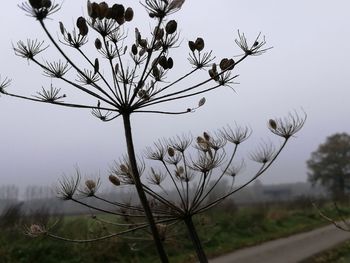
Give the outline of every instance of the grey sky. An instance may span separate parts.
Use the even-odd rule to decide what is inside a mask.
[[[263,183],[306,181],[306,160],[327,135],[337,132],[350,132],[349,116],[350,78],[349,70],[350,52],[349,1],[304,0],[286,1],[269,0],[261,1],[238,1],[226,0],[216,1],[186,0],[182,10],[174,15],[181,31],[182,47],[174,51],[175,69],[168,77],[177,76],[189,69],[187,58],[188,51],[187,42],[199,36],[204,38],[207,50],[212,49],[218,59],[240,54],[240,50],[234,44],[238,29],[252,40],[261,31],[269,45],[275,47],[262,56],[249,58],[234,71],[240,75],[239,84],[234,86],[236,93],[227,88],[206,95],[207,104],[195,113],[174,117],[154,115],[139,115],[132,118],[135,141],[138,151],[149,145],[159,137],[168,137],[190,131],[195,135],[206,130],[212,131],[235,121],[240,124],[249,125],[254,131],[247,148],[254,149],[254,144],[267,137],[277,144],[281,141],[266,130],[267,119],[286,115],[290,111],[304,109],[308,115],[308,120],[303,130],[292,140],[275,165],[261,179]],[[1,96],[0,101],[0,184],[16,184],[24,186],[30,184],[51,185],[64,173],[71,173],[77,164],[82,171],[91,174],[99,173],[103,177],[107,175],[109,165],[126,151],[121,120],[103,123],[92,117],[89,111],[70,109],[28,102]],[[2,77],[7,76],[14,80],[9,90],[29,95],[33,94],[43,86],[50,86],[51,80],[43,76],[38,67],[14,55],[10,44],[29,38],[46,39],[37,22],[23,13],[16,5],[19,1],[2,2],[3,11],[0,20],[0,50],[1,54],[0,73]],[[52,32],[58,31],[58,21],[63,21],[67,28],[72,28],[75,19],[85,11],[86,0],[65,0],[61,10],[46,21]],[[128,0],[122,3],[135,9],[135,19],[128,26],[131,38],[136,25],[145,36],[153,22],[137,2]],[[176,104],[171,108],[180,110],[197,105],[199,97]],[[79,93],[72,93],[54,79],[54,86],[61,87],[67,94],[79,99]],[[57,58],[54,48],[50,47],[48,51],[38,57]],[[239,180],[246,180],[248,174]]]

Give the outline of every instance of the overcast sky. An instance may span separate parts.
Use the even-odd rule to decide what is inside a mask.
[[[217,58],[230,57],[241,53],[234,43],[238,29],[252,40],[260,32],[266,36],[267,46],[274,46],[266,54],[248,59],[234,70],[240,75],[234,92],[228,88],[206,94],[207,104],[194,113],[174,117],[154,115],[139,115],[132,118],[136,149],[140,151],[160,137],[169,137],[190,131],[194,136],[204,131],[210,131],[235,122],[250,126],[254,131],[247,148],[253,150],[256,143],[263,139],[269,138],[278,145],[282,141],[270,133],[266,126],[268,119],[285,115],[291,111],[304,109],[308,116],[306,126],[290,143],[276,163],[261,179],[264,184],[303,181],[307,179],[306,161],[317,147],[328,136],[337,132],[350,132],[349,114],[350,82],[349,62],[350,58],[350,26],[349,16],[350,4],[348,0],[241,1],[224,0],[216,1],[187,0],[180,11],[172,17],[178,21],[181,32],[182,46],[174,51],[175,69],[168,75],[169,81],[189,69],[187,58],[188,51],[187,42],[199,36],[204,38],[207,50],[212,50]],[[51,105],[39,104],[1,96],[0,101],[0,184],[15,184],[23,186],[32,184],[51,185],[65,173],[69,175],[77,165],[84,173],[101,175],[106,178],[110,164],[125,152],[125,146],[121,119],[106,124],[91,116],[90,111],[64,108]],[[47,41],[38,23],[16,6],[22,1],[7,1],[2,4],[2,14],[0,18],[0,73],[3,79],[6,75],[14,81],[8,91],[30,95],[51,84],[51,80],[43,75],[39,68],[24,59],[15,56],[11,46],[19,40],[30,38]],[[63,21],[67,28],[72,28],[76,18],[86,11],[86,0],[65,0],[60,11],[46,20],[51,32],[58,32],[58,21]],[[127,25],[129,34],[132,39],[135,25],[146,35],[154,23],[136,1],[123,1],[123,5],[134,7],[135,19]],[[173,104],[173,109],[181,110],[196,105],[200,97]],[[45,53],[40,53],[39,58],[57,58],[57,54],[52,46]],[[57,80],[53,80],[53,85],[61,88],[69,96],[70,90]],[[239,182],[246,180],[250,174],[243,174]],[[72,99],[80,99],[80,95],[73,92]]]

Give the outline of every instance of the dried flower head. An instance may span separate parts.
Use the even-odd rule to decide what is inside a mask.
[[[50,89],[46,90],[42,86],[42,91],[38,92],[37,91],[37,95],[34,95],[34,97],[46,102],[60,102],[59,100],[66,97],[66,95],[65,94],[61,95],[59,95],[61,89],[57,88],[54,88],[52,84],[51,83]]]
[[[306,113],[305,112],[303,117],[299,116],[297,113],[291,114],[293,113],[289,113],[287,117],[283,118],[276,119],[274,120],[270,119],[268,124],[268,128],[269,128],[271,132],[277,135],[286,139],[288,139],[292,136],[296,134],[303,126],[305,122],[307,117]]]
[[[163,182],[166,177],[167,176],[160,171],[155,171],[153,167],[151,167],[151,172],[148,178],[148,180],[150,184],[159,185]]]
[[[177,151],[183,154],[187,148],[191,145],[192,141],[192,136],[188,135],[181,135],[183,136],[178,136],[169,140],[169,144]]]
[[[44,68],[44,75],[45,75],[52,78],[61,78],[69,71],[70,67],[68,62],[64,62],[60,60],[58,62],[54,61],[55,62],[50,62],[46,61],[46,68]]]
[[[84,72],[78,72],[78,79],[76,80],[84,85],[93,85],[98,81],[100,80],[100,76],[94,71],[88,70],[89,69],[84,69]]]
[[[83,187],[79,189],[79,192],[84,195],[88,197],[93,196],[97,191],[100,185],[100,179],[98,178],[99,179],[95,180],[90,179],[86,180]]]
[[[33,59],[35,56],[48,48],[48,46],[44,47],[43,48],[44,41],[33,40],[27,39],[27,42],[25,43],[22,41],[18,41],[17,43],[17,47],[12,46],[14,50],[16,55],[21,57],[29,59]]]
[[[179,10],[182,6],[185,1],[186,0],[172,0],[168,1],[160,0],[145,0],[145,3],[141,5],[143,5],[149,13],[150,18],[155,18],[162,19],[166,16],[175,12]]]
[[[1,74],[0,77],[0,93],[6,93],[5,88],[6,88],[10,85],[11,81],[12,80],[7,78],[7,77],[3,80],[1,80]]]
[[[41,21],[48,17],[47,16],[52,14],[58,11],[60,8],[59,4],[56,4],[50,0],[30,0],[27,2],[25,2],[18,6],[30,16],[34,17],[38,20]]]
[[[195,68],[199,68],[209,67],[211,62],[216,58],[214,57],[212,57],[212,51],[208,52],[206,52],[200,55],[194,52],[189,53],[189,57],[188,60],[194,67]]]
[[[238,39],[235,39],[235,43],[237,44],[239,48],[243,50],[246,56],[256,56],[260,55],[264,53],[268,50],[272,48],[272,47],[267,48],[263,49],[263,47],[266,45],[265,36],[261,41],[260,38],[261,33],[259,33],[252,45],[249,46],[247,42],[247,40],[243,32],[242,35],[238,30]]]
[[[235,178],[242,169],[244,165],[244,162],[242,162],[238,165],[232,165],[229,167],[224,171],[226,175],[232,178],[233,179]]]
[[[72,199],[78,188],[81,178],[80,172],[77,168],[76,173],[76,175],[71,177],[63,176],[62,179],[59,180],[59,184],[57,187],[57,193],[58,197],[64,200],[68,200]]]
[[[165,156],[167,152],[167,143],[163,140],[158,140],[158,141],[154,143],[154,147],[147,147],[145,153],[146,158],[153,160],[156,160],[163,161]]]
[[[110,174],[118,178],[121,184],[128,184],[130,185],[135,183],[132,171],[132,168],[130,164],[129,159],[127,156],[123,156],[119,161],[115,161],[114,164],[110,169]],[[138,165],[137,170],[138,168],[138,173],[141,177],[145,169],[145,164],[143,160],[139,158],[138,163]]]
[[[214,155],[207,154],[204,152],[199,151],[198,156],[196,160],[192,160],[192,164],[189,166],[192,170],[201,172],[206,174],[216,168],[221,164],[224,159],[225,155],[223,153]]]
[[[38,237],[47,233],[45,226],[37,224],[33,224],[28,227],[25,227],[25,234],[31,237]]]
[[[239,126],[236,124],[234,128],[232,128],[229,126],[225,127],[227,128],[222,128],[219,132],[222,137],[226,140],[232,143],[237,145],[248,139],[252,132],[248,127],[243,127]]]
[[[250,156],[251,159],[256,162],[264,164],[270,162],[273,158],[275,155],[275,150],[274,146],[270,143],[261,143],[255,152],[251,153]]]
[[[106,110],[102,110],[99,108],[95,108],[91,110],[91,114],[95,117],[101,120],[101,121],[106,122],[111,120],[115,118],[116,117],[112,117],[110,116],[114,113],[111,111]]]

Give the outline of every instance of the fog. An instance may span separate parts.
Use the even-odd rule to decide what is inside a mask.
[[[134,115],[132,119],[135,144],[138,152],[159,138],[190,132],[194,135],[207,131],[212,131],[235,122],[252,127],[253,133],[246,145],[247,153],[262,139],[269,138],[278,145],[282,141],[267,130],[267,119],[286,116],[290,111],[306,112],[308,116],[305,126],[290,143],[270,170],[260,178],[264,184],[305,181],[307,177],[306,161],[310,155],[327,136],[337,132],[350,132],[349,116],[350,80],[349,68],[350,54],[350,31],[348,18],[349,2],[345,0],[333,1],[320,0],[272,1],[214,1],[187,0],[180,11],[172,16],[178,21],[182,42],[180,47],[172,51],[175,64],[174,69],[168,76],[169,82],[189,70],[187,42],[200,36],[204,38],[207,50],[212,50],[217,59],[242,54],[234,42],[239,29],[252,41],[260,31],[266,38],[267,47],[274,47],[262,56],[248,58],[233,71],[240,76],[234,89],[224,88],[206,94],[207,104],[193,113],[176,116],[152,115]],[[106,124],[93,117],[88,110],[71,109],[0,96],[0,185],[15,184],[21,186],[34,185],[52,185],[64,174],[71,174],[77,165],[87,176],[98,175],[106,179],[110,165],[125,152],[125,146],[122,123],[120,118]],[[15,56],[12,47],[18,40],[35,39],[49,43],[35,19],[27,16],[16,6],[22,1],[7,1],[2,4],[0,35],[0,72],[2,79],[7,76],[13,80],[8,90],[15,93],[30,95],[51,84],[60,88],[73,100],[90,101],[60,82],[43,76],[39,68],[26,60]],[[63,1],[61,10],[46,21],[51,32],[58,32],[58,21],[63,21],[67,28],[72,28],[77,17],[86,13],[86,1],[77,0],[71,1]],[[124,5],[134,7],[135,19],[127,25],[129,37],[133,38],[134,27],[138,27],[145,36],[156,22],[150,19],[138,1],[123,1]],[[169,109],[182,110],[197,105],[200,96],[169,105]],[[52,44],[49,49],[37,57],[46,59],[59,58]],[[240,177],[237,183],[247,180],[249,172]],[[93,48],[93,40],[87,45]],[[207,76],[205,71],[202,76]]]

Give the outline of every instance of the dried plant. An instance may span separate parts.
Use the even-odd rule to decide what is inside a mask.
[[[154,158],[162,162],[165,167],[173,166],[177,169],[161,172],[154,168],[149,179],[152,185],[161,186],[166,174],[171,178],[173,183],[182,199],[182,207],[178,206],[158,195],[150,187],[145,187],[140,178],[143,164],[137,161],[133,141],[130,116],[137,113],[186,114],[196,110],[205,104],[204,93],[226,86],[231,86],[238,75],[232,73],[247,57],[260,55],[269,49],[265,47],[265,38],[259,35],[250,45],[244,34],[238,32],[237,46],[243,51],[242,55],[223,58],[217,61],[211,50],[206,50],[204,39],[200,37],[188,42],[189,52],[189,62],[193,68],[184,75],[169,81],[168,76],[176,64],[176,59],[170,56],[172,49],[179,46],[178,21],[169,19],[170,15],[181,9],[185,0],[146,0],[141,3],[146,9],[151,19],[156,21],[149,35],[135,27],[135,36],[130,47],[125,44],[130,35],[126,34],[127,23],[134,18],[133,8],[117,4],[110,6],[105,2],[98,3],[87,1],[87,9],[88,17],[77,17],[76,28],[68,31],[63,22],[59,22],[60,37],[56,38],[47,28],[45,20],[60,9],[60,5],[48,0],[30,0],[18,6],[28,15],[36,19],[52,44],[62,56],[61,60],[50,62],[39,60],[37,55],[46,52],[48,48],[43,41],[35,40],[19,41],[14,48],[15,54],[28,60],[43,70],[45,76],[52,78],[76,89],[88,97],[93,97],[96,101],[96,105],[85,104],[84,101],[73,102],[65,101],[69,96],[62,84],[60,89],[51,87],[48,91],[43,88],[32,97],[5,91],[9,84],[8,78],[0,83],[0,93],[11,97],[75,108],[90,109],[94,117],[106,122],[121,117],[123,121],[127,148],[127,157],[123,158],[109,178],[114,185],[126,183],[134,185],[140,200],[142,207],[132,207],[134,217],[146,216],[146,220],[142,225],[101,238],[102,239],[117,235],[129,233],[142,228],[150,228],[161,262],[169,262],[162,243],[164,231],[159,231],[161,224],[179,219],[179,215],[183,215],[184,211],[201,212],[215,204],[201,205],[211,190],[206,188],[213,171],[221,167],[227,157],[225,152],[221,152],[226,143],[233,143],[236,147],[249,136],[250,131],[244,128],[240,130],[227,128],[222,130],[217,138],[206,138],[206,134],[197,139],[196,149],[198,153],[197,157],[186,157],[185,153],[191,143],[192,138],[185,137],[172,139],[167,142],[172,148],[164,149],[161,143],[153,154]],[[287,120],[276,121],[270,125],[271,131],[287,140],[303,126],[304,119],[293,115],[292,124]],[[62,198],[74,201],[102,212],[110,213],[111,211],[91,206],[74,197],[81,178],[78,174],[75,179],[66,178],[62,180],[60,194]],[[167,103],[193,97],[200,98],[198,104],[193,107],[171,111],[162,110],[161,106]],[[272,154],[269,149],[261,149],[262,153],[252,155],[253,159],[259,159],[263,153],[267,159],[257,176],[267,168],[275,159],[279,152]],[[167,214],[162,210],[153,210],[146,194],[158,201],[162,200],[176,216]],[[80,67],[66,54],[66,48],[74,49],[88,64],[88,68]],[[207,261],[204,251],[198,248],[200,243],[192,225],[189,229],[201,263]],[[93,198],[99,182],[88,181],[80,194],[84,193]],[[83,50],[89,39],[93,42],[99,57],[91,58]],[[189,194],[183,195],[183,191],[187,192],[190,182],[198,182],[191,200]],[[35,236],[41,233],[47,234],[46,228],[36,226],[31,229]],[[196,74],[201,70],[208,70],[208,77],[197,81]],[[125,217],[125,209],[130,209],[130,206],[122,205],[123,211],[111,213]],[[184,87],[184,79],[193,82]],[[67,95],[58,95],[62,88]],[[229,165],[219,178],[229,171]],[[192,221],[185,217],[187,224],[191,225]],[[195,175],[202,172],[201,178]],[[169,155],[174,150],[174,155]]]

